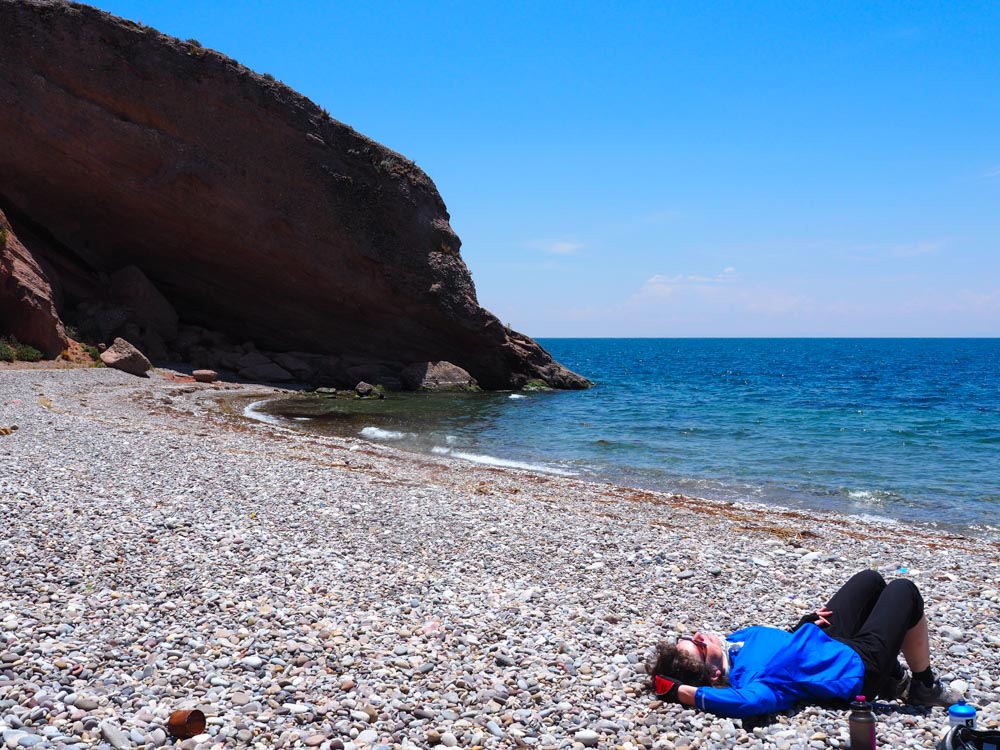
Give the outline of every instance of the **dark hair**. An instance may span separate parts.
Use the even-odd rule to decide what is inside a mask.
[[[710,665],[678,650],[675,643],[659,642],[645,660],[645,667],[649,677],[645,686],[650,692],[655,692],[654,676],[658,675],[676,678],[684,684],[694,686],[722,686],[725,681],[721,678],[713,684],[712,680],[716,670]]]

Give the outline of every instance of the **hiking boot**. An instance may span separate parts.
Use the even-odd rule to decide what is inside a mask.
[[[1000,747],[1000,731],[994,730],[975,730],[963,724],[952,728],[948,734],[937,746],[938,750],[985,750],[992,748]]]
[[[940,679],[936,679],[931,687],[927,687],[918,680],[911,680],[907,703],[914,705],[949,707],[953,702],[951,699],[950,691],[945,688]]]
[[[903,700],[911,683],[911,676],[908,670],[904,670],[903,674],[897,681],[890,676],[878,692],[877,697],[884,700]]]

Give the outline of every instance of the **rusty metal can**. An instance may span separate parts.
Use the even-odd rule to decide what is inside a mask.
[[[192,710],[178,710],[171,713],[167,722],[167,729],[170,735],[178,739],[185,739],[195,736],[204,732],[206,725],[206,717],[202,711],[194,709]]]

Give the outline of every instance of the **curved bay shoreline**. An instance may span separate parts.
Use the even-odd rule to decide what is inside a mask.
[[[770,748],[847,747],[846,712],[807,706],[748,733],[738,722],[658,703],[642,692],[641,655],[657,639],[707,626],[723,632],[754,623],[786,625],[821,602],[857,568],[873,567],[892,577],[904,567],[925,595],[936,669],[948,680],[964,681],[984,727],[1000,720],[1000,599],[996,552],[980,540],[908,526],[878,524],[850,517],[709,501],[410,454],[348,438],[323,437],[244,419],[220,407],[219,400],[263,392],[261,387],[193,384],[161,370],[145,381],[112,370],[0,370],[0,426],[19,425],[11,435],[0,435],[0,726],[7,739],[38,735],[38,747],[162,744],[169,711],[198,706],[209,716],[208,734],[180,743],[185,747],[424,747],[428,746],[665,748],[749,746]],[[930,747],[947,725],[947,713],[883,703],[877,724],[880,745]]]

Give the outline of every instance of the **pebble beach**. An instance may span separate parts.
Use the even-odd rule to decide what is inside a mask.
[[[786,627],[817,607],[850,575],[865,567],[916,581],[926,601],[934,669],[954,691],[979,709],[979,727],[1000,728],[1000,561],[995,544],[949,532],[747,504],[723,503],[412,454],[362,441],[316,435],[243,418],[242,406],[282,392],[252,385],[202,384],[163,369],[143,380],[111,369],[6,369],[0,369],[0,429],[0,455],[0,730],[6,748],[253,748],[391,749],[432,747],[661,749],[755,747],[794,750],[849,747],[846,711],[804,705],[758,727],[657,701],[643,689],[645,652],[655,641],[706,629],[723,634],[754,623]],[[947,711],[880,702],[876,705],[878,746],[932,748],[948,727]],[[171,711],[195,708],[208,716],[204,734],[176,741],[165,730]]]

